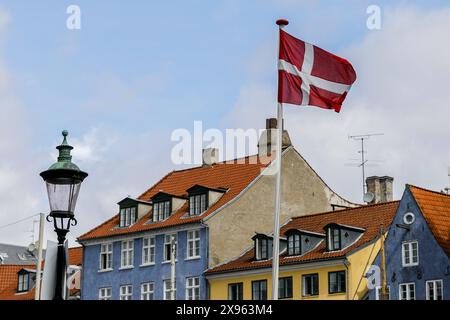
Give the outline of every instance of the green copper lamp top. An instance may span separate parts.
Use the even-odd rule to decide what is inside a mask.
[[[68,133],[67,129],[62,131],[63,139],[62,144],[58,146],[55,148],[59,151],[59,155],[57,161],[57,162],[50,166],[49,170],[55,170],[64,169],[80,171],[79,167],[70,160],[72,160],[71,151],[74,148],[68,144],[67,139]]]

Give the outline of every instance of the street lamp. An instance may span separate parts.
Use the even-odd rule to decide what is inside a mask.
[[[66,234],[69,232],[70,226],[74,226],[78,223],[74,216],[74,212],[77,199],[81,184],[88,174],[82,171],[71,161],[72,157],[70,153],[73,148],[67,142],[67,137],[68,133],[65,129],[62,133],[63,137],[63,143],[55,148],[59,151],[57,162],[50,166],[50,168],[40,174],[46,184],[50,208],[50,213],[46,218],[48,222],[53,222],[55,231],[57,234],[58,241],[56,281],[54,300],[62,300],[64,297],[64,290],[63,285],[66,272],[66,260],[64,243],[66,239]]]

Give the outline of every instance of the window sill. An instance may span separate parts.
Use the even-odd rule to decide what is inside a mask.
[[[119,270],[127,270],[132,269],[135,267],[133,266],[127,266],[125,267],[120,267]]]
[[[109,269],[101,269],[97,271],[100,273],[102,273],[114,271],[113,270],[112,268]]]
[[[327,294],[332,295],[334,296],[335,295],[343,295],[347,293],[345,292],[338,292],[330,293],[330,292]]]
[[[189,257],[185,258],[186,261],[195,260],[200,260],[201,258],[201,256],[197,256],[193,257]]]
[[[172,262],[169,260],[168,261],[164,261],[160,263],[162,264],[169,264]],[[175,263],[179,262],[177,261],[179,260],[175,259]]]
[[[155,265],[154,261],[153,263],[147,263],[139,265],[139,267],[145,267],[154,266]]]
[[[402,267],[407,268],[412,267],[416,267],[420,264],[416,263],[418,264],[414,264],[402,265]]]
[[[317,294],[313,295],[302,295],[302,299],[316,299],[320,296]]]

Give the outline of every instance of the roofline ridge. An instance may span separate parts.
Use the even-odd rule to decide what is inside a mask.
[[[391,201],[366,205],[362,205],[357,207],[353,207],[340,210],[330,211],[315,213],[310,214],[301,216],[298,216],[292,217],[292,220],[297,219],[304,218],[312,216],[322,215],[340,212],[346,211],[350,211],[358,209],[362,209],[364,208],[380,206],[397,203],[400,203],[400,200],[395,200]]]
[[[428,189],[414,185],[410,184],[407,183],[406,186],[410,189],[411,187],[414,188],[424,191],[436,194],[438,195],[450,197],[450,195],[448,194],[443,193],[438,191]]]
[[[119,214],[115,214],[114,216],[104,222],[92,229],[88,231],[76,238],[78,242],[81,241],[85,240],[81,238],[88,236],[87,235],[90,233],[98,229],[108,223],[114,219],[119,216]]]
[[[174,173],[175,171],[174,169],[166,174],[155,183],[149,188],[136,198],[138,200],[142,200],[141,198],[147,193],[149,192],[170,175]]]

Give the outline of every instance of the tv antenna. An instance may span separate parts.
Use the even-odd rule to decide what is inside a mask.
[[[366,140],[373,136],[380,136],[385,134],[383,133],[372,133],[374,134],[353,135],[349,135],[348,138],[351,139],[362,142],[361,143],[361,149],[357,152],[361,154],[361,158],[359,163],[355,165],[362,168],[362,184],[363,198],[364,202],[371,203],[374,197],[373,193],[368,193],[367,191],[365,177],[365,168],[367,164],[368,161],[373,161],[371,160],[366,159],[365,155],[367,152],[364,148],[364,144],[365,140]]]

